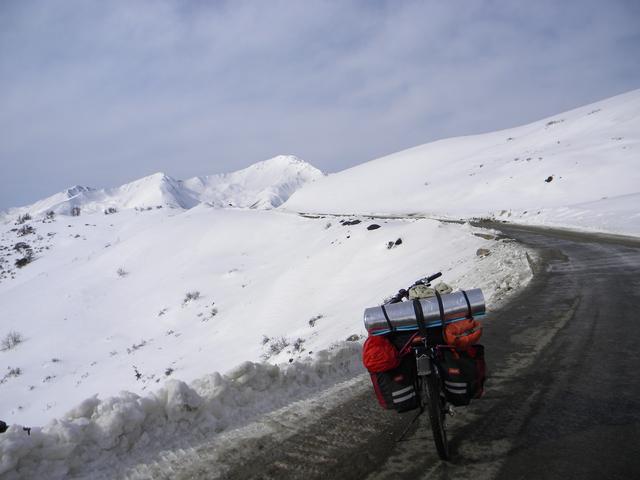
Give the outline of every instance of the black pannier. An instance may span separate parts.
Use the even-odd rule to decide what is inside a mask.
[[[376,373],[371,373],[371,378],[378,401],[383,408],[390,409],[394,409],[400,413],[412,410],[419,407],[418,397],[416,393],[416,383],[415,361],[412,355],[405,355],[397,368],[388,371]]]
[[[394,409],[400,413],[419,408],[419,399],[416,391],[417,382],[415,358],[412,352],[407,348],[411,338],[415,336],[415,332],[394,332],[384,336],[403,354],[400,365],[396,368],[388,371],[377,373],[370,373],[376,396],[381,406],[386,409]],[[428,345],[436,345],[442,342],[441,328],[428,328]]]
[[[484,391],[484,384],[486,373],[486,367],[484,355],[484,347],[480,345],[473,345],[465,350],[459,350],[451,346],[441,345],[437,347],[438,362],[443,381],[444,393],[448,401],[455,406],[461,406],[468,405],[472,399],[480,398]]]

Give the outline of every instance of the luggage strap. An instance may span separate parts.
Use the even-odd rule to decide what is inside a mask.
[[[399,354],[400,357],[403,357],[409,353],[412,352],[412,347],[414,338],[420,333],[418,332],[417,332],[412,335],[411,336],[408,341],[404,344],[402,348],[400,349]]]
[[[469,299],[467,294],[465,290],[461,290],[462,293],[466,302],[468,310],[467,318],[469,319],[473,319],[474,318],[473,316],[471,307]]]
[[[424,319],[424,315],[422,307],[419,299],[413,299],[413,305],[419,332],[426,342],[427,336],[427,330]]]
[[[395,329],[390,320],[388,314],[386,310],[385,305],[382,305],[381,308],[386,321],[391,333],[395,332]]]
[[[443,334],[444,332],[444,328],[446,327],[445,318],[445,314],[442,299],[440,293],[436,290],[434,290],[435,294],[438,304],[440,316],[440,319],[442,324]]]

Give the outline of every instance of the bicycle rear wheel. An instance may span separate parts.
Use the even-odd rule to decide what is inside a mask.
[[[445,420],[445,400],[441,392],[440,378],[433,373],[423,378],[422,387],[423,398],[427,400],[427,407],[435,444],[440,458],[446,460],[450,459]]]

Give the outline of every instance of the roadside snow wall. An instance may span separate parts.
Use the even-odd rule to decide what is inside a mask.
[[[305,397],[330,385],[363,372],[360,356],[361,344],[357,342],[343,342],[328,350],[318,352],[314,358],[284,366],[247,362],[223,375],[217,372],[194,381],[189,385],[176,379],[167,381],[164,387],[144,397],[128,392],[103,400],[92,396],[67,413],[63,418],[54,420],[44,427],[33,429],[28,436],[19,425],[12,425],[5,434],[0,435],[0,478],[4,480],[23,478],[98,478],[107,468],[106,479],[111,475],[121,476],[127,467],[162,450],[184,448],[232,427],[238,426],[263,413],[268,412]]]

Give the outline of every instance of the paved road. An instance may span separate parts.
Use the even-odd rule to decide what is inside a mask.
[[[224,478],[387,479],[445,478],[502,479],[640,479],[640,241],[620,238],[500,225],[491,225],[539,252],[535,277],[527,288],[485,323],[484,338],[490,370],[486,396],[467,408],[460,408],[448,425],[454,459],[450,462],[439,462],[432,442],[426,416],[412,425],[402,442],[397,440],[414,415],[382,411],[376,404],[366,378],[350,386],[349,395],[312,424],[290,425],[290,435],[271,440],[267,437],[249,439],[217,457],[225,466]],[[206,478],[185,470],[179,478]]]

